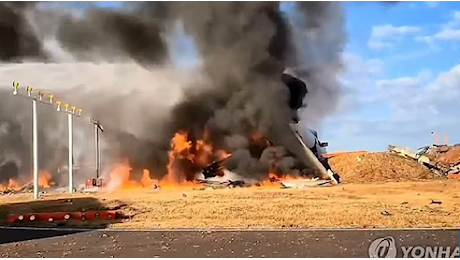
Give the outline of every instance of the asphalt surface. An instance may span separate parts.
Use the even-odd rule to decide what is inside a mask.
[[[87,230],[65,229],[56,229],[24,228],[0,228],[0,245],[7,243],[24,241],[36,239],[47,238],[58,236],[68,235],[83,232]]]
[[[58,230],[32,230],[0,229],[0,235],[1,241],[10,242],[0,245],[0,257],[127,257],[131,258],[150,257],[287,257],[369,257],[369,247],[374,240],[390,236],[395,240],[392,248],[388,247],[381,251],[372,248],[371,252],[385,256],[394,252],[397,257],[403,257],[405,251],[407,256],[418,256],[422,253],[428,252],[427,246],[437,249],[443,247],[441,257],[458,257],[459,230],[317,230],[287,230],[258,231],[212,230],[170,231],[166,230],[146,231],[124,231],[102,230],[86,231]],[[34,240],[18,242],[11,242],[28,239]]]

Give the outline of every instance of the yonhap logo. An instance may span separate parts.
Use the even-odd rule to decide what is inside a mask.
[[[373,241],[370,246],[368,251],[370,259],[371,258],[395,258],[397,254],[397,252],[396,243],[394,238],[390,236],[388,236],[383,238],[379,238]]]
[[[451,244],[452,245],[438,245],[434,246],[428,245],[408,245],[400,246],[401,250],[401,256],[404,258],[459,258],[459,246],[455,246]],[[387,237],[375,239],[370,245],[368,252],[370,258],[395,258],[397,255],[398,249],[397,249],[395,240],[392,236],[387,236]]]

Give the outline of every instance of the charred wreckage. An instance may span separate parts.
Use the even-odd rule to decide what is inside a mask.
[[[300,149],[297,149],[296,157],[303,162],[305,166],[310,168],[316,174],[307,176],[299,172],[297,178],[292,178],[288,181],[279,176],[270,174],[269,181],[273,183],[279,183],[284,187],[300,187],[321,186],[325,184],[338,184],[340,181],[340,177],[332,171],[327,159],[323,156],[326,152],[327,142],[320,142],[317,131],[308,128],[299,120],[298,111],[308,106],[303,102],[308,92],[307,85],[300,79],[284,71],[281,77],[282,81],[287,88],[289,93],[287,102],[291,111],[290,129],[295,137]],[[242,187],[258,185],[257,181],[250,183],[244,178],[235,177],[231,178],[225,175],[228,171],[227,162],[234,156],[230,153],[228,156],[213,161],[207,165],[203,165],[200,169],[196,169],[201,173],[200,177],[196,177],[193,181],[203,184],[204,186],[221,187]],[[87,179],[84,186],[86,190],[94,188],[101,188],[103,186],[103,181],[100,175],[99,164],[99,126],[98,122],[93,122],[95,125],[96,137],[97,163],[96,178],[91,178]],[[267,147],[274,146],[271,142],[267,140]],[[25,190],[31,185],[26,185],[19,190]]]
[[[322,185],[329,183],[336,184],[340,183],[340,176],[332,171],[327,158],[323,157],[326,152],[327,142],[320,142],[317,131],[306,127],[300,122],[298,113],[300,109],[307,107],[304,103],[304,99],[308,92],[308,89],[304,81],[294,76],[289,72],[285,71],[282,75],[281,79],[284,84],[289,90],[289,95],[288,102],[292,117],[290,127],[303,149],[303,154],[297,155],[307,162],[306,164],[314,169],[319,174],[309,181],[317,181],[321,178],[326,180],[312,185],[301,183],[295,183],[295,181],[282,181],[276,177],[270,176],[270,182],[279,182],[285,187],[300,187]],[[225,166],[227,160],[231,158],[231,156],[214,161],[202,170],[201,174],[204,178],[203,183],[215,183],[207,180],[215,177],[224,176]],[[218,184],[226,184],[231,187],[236,186],[246,186],[247,184],[241,180],[228,180]]]
[[[101,106],[102,88],[89,88],[84,92],[73,92],[76,86],[93,84],[90,75],[76,84],[69,84],[70,89],[59,87],[62,95],[72,97],[74,103],[80,103],[94,116],[103,120],[105,126],[103,159],[101,176],[111,175],[111,167],[116,168],[120,162],[128,161],[127,180],[141,184],[144,170],[148,171],[152,180],[163,180],[179,176],[177,184],[196,180],[197,173],[203,172],[209,180],[225,171],[242,176],[232,181],[253,178],[260,182],[268,180],[268,175],[273,173],[281,178],[293,176],[328,179],[332,182],[340,182],[321,155],[328,144],[320,142],[316,132],[307,128],[297,114],[305,106],[303,102],[308,92],[321,88],[314,100],[326,99],[333,102],[339,92],[334,90],[341,85],[337,78],[336,62],[341,61],[346,32],[343,26],[343,8],[338,4],[326,2],[298,2],[295,17],[282,11],[280,2],[215,3],[199,2],[139,2],[123,10],[91,7],[76,15],[72,12],[63,12],[67,7],[43,10],[30,1],[27,5],[0,4],[1,12],[13,17],[2,22],[0,28],[11,35],[2,47],[0,60],[10,62],[32,60],[40,62],[34,66],[49,67],[54,74],[55,67],[48,64],[55,62],[70,72],[85,68],[100,69],[105,76],[94,73],[99,78],[107,79],[107,87],[127,85],[113,80],[113,70],[104,67],[110,62],[110,68],[118,68],[120,61],[130,78],[146,77],[137,73],[141,66],[158,78],[170,79],[171,43],[167,37],[176,33],[176,25],[182,25],[184,33],[191,37],[201,63],[199,70],[205,80],[197,80],[195,71],[185,73],[178,80],[177,102],[161,102],[158,106],[162,110],[146,109],[141,119],[133,118],[131,114],[141,112],[153,103],[146,91],[154,91],[151,83],[129,93],[138,100],[139,106],[132,106],[132,99],[124,98],[127,94],[123,91],[105,96]],[[1,185],[11,179],[27,179],[26,173],[30,171],[28,152],[31,148],[27,136],[20,131],[22,125],[10,111],[17,110],[27,116],[29,112],[12,102],[4,95],[2,96],[0,121],[6,121],[10,128],[2,138],[3,149],[15,157],[0,155],[2,162],[12,162],[17,168],[4,170],[0,165]],[[39,126],[41,167],[51,172],[51,180],[58,186],[67,184],[56,170],[66,162],[66,144],[56,144],[54,133],[60,119],[49,115],[49,123]],[[186,132],[185,141],[192,146],[181,153],[173,150],[172,139],[181,132]],[[97,177],[88,184],[99,186],[95,166],[74,177]],[[82,168],[92,166],[94,162],[87,153],[74,159]],[[44,39],[55,39],[61,48],[55,54],[45,47]],[[302,36],[305,29],[320,32],[321,41]],[[81,136],[85,147],[92,146],[88,127]],[[62,49],[73,62],[67,64],[57,62],[56,58],[62,56]],[[321,110],[312,121],[316,121],[329,112],[329,106]],[[200,140],[213,147],[211,152],[200,150]],[[288,67],[302,68],[298,75],[283,70]],[[254,132],[259,132],[263,140],[259,142],[252,139]],[[230,157],[222,159],[219,150],[232,153]],[[58,27],[49,29],[49,21],[57,21]],[[318,63],[309,61],[322,57],[328,58]],[[328,38],[331,30],[341,37]],[[313,46],[314,54],[302,46]],[[17,42],[31,43],[25,48]],[[141,32],[133,39],[132,31]],[[33,85],[43,85],[38,80]],[[159,131],[151,130],[160,125]]]

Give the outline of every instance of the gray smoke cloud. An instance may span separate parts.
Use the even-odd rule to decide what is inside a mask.
[[[273,162],[273,153],[277,156],[276,168],[281,172],[300,171],[307,168],[298,157],[302,149],[289,129],[290,113],[287,103],[287,89],[281,82],[281,74],[286,67],[294,67],[297,74],[306,81],[310,93],[306,100],[309,105],[301,119],[314,126],[330,112],[340,93],[338,81],[345,38],[343,10],[339,2],[300,2],[297,11],[289,16],[280,10],[280,2],[150,2],[126,3],[123,9],[103,9],[93,6],[76,11],[62,6],[42,8],[33,3],[19,4],[4,2],[0,6],[0,35],[9,35],[9,40],[0,44],[0,60],[8,62],[19,60],[27,63],[12,68],[4,64],[0,71],[9,77],[26,78],[28,83],[48,87],[66,100],[85,109],[87,113],[99,118],[105,124],[104,153],[107,163],[128,158],[135,169],[147,168],[156,177],[166,174],[167,154],[171,137],[179,130],[187,130],[192,141],[201,138],[206,129],[215,148],[232,151],[234,155],[228,163],[228,167],[244,176],[265,176]],[[5,130],[0,144],[3,149],[0,164],[16,161],[19,169],[6,165],[0,174],[0,182],[15,172],[30,172],[30,112],[25,100],[23,104],[12,100],[5,90],[0,96],[0,122]],[[66,131],[65,118],[50,110],[40,115],[40,131],[41,167],[54,169],[65,163]],[[191,71],[182,71],[171,65],[169,36],[173,34],[176,23],[182,23],[186,34],[192,37],[201,60],[201,66]],[[75,123],[80,137],[78,160],[91,163],[92,130],[87,121]],[[254,142],[250,137],[256,131],[261,133],[276,146],[267,148],[266,143]],[[4,154],[11,154],[20,159],[6,159]],[[193,177],[194,171],[186,172],[188,179]],[[57,64],[39,64],[49,62],[61,62]]]

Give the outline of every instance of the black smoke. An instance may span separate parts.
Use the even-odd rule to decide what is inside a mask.
[[[26,9],[32,7],[36,4],[32,2],[0,2],[0,33],[1,37],[0,46],[0,60],[5,61],[17,61],[23,58],[30,57],[37,57],[44,59],[45,57],[42,51],[39,39],[33,34],[24,17],[23,14]]]
[[[302,149],[290,131],[289,124],[291,118],[288,89],[281,80],[281,76],[286,67],[296,67],[306,82],[309,89],[326,88],[331,99],[335,99],[333,91],[339,87],[336,81],[337,71],[332,69],[327,81],[322,82],[331,62],[339,64],[344,40],[323,53],[315,53],[316,64],[308,65],[309,56],[300,58],[298,39],[294,32],[296,28],[304,33],[313,32],[317,35],[334,33],[342,34],[344,25],[336,27],[324,26],[342,13],[341,3],[317,2],[298,2],[298,14],[302,19],[292,22],[280,8],[280,2],[139,2],[125,4],[124,9],[103,9],[92,6],[83,10],[62,12],[63,8],[46,11],[49,18],[53,12],[58,21],[53,35],[64,51],[72,54],[74,61],[108,62],[131,60],[151,70],[170,61],[167,36],[171,34],[175,24],[181,23],[186,34],[193,38],[202,62],[200,73],[208,80],[194,83],[184,91],[181,101],[169,110],[167,116],[159,118],[150,118],[151,113],[146,113],[139,118],[142,122],[142,137],[124,131],[118,119],[116,110],[128,105],[123,94],[106,96],[96,89],[86,91],[81,97],[70,91],[65,96],[81,102],[86,109],[106,124],[105,138],[110,152],[107,156],[115,160],[127,157],[136,169],[149,168],[154,175],[165,175],[170,138],[179,130],[187,130],[193,143],[208,131],[210,140],[216,148],[231,151],[234,155],[228,162],[230,168],[245,176],[257,177],[266,175],[276,156],[276,168],[282,172],[301,171],[308,167],[302,159]],[[33,26],[27,12],[35,12],[36,19],[43,10],[33,3],[19,5],[3,2],[0,6],[0,30],[1,35],[10,35],[9,40],[0,44],[0,57],[3,62],[30,58],[46,61],[53,60],[48,48],[44,43],[45,36],[37,32],[48,32],[40,23]],[[265,138],[263,144],[252,141],[249,137],[255,132],[260,132]],[[27,150],[28,142],[24,137],[21,145],[12,149]],[[53,150],[45,161],[56,160],[56,154],[63,154]],[[51,141],[43,135],[44,148]],[[1,117],[0,121],[11,122],[9,118]],[[24,157],[22,161],[30,161],[30,157]],[[273,145],[268,148],[268,139]],[[193,171],[187,177],[192,179]],[[149,133],[156,138],[148,138]],[[154,130],[161,126],[162,131]],[[109,111],[108,107],[116,107]]]

